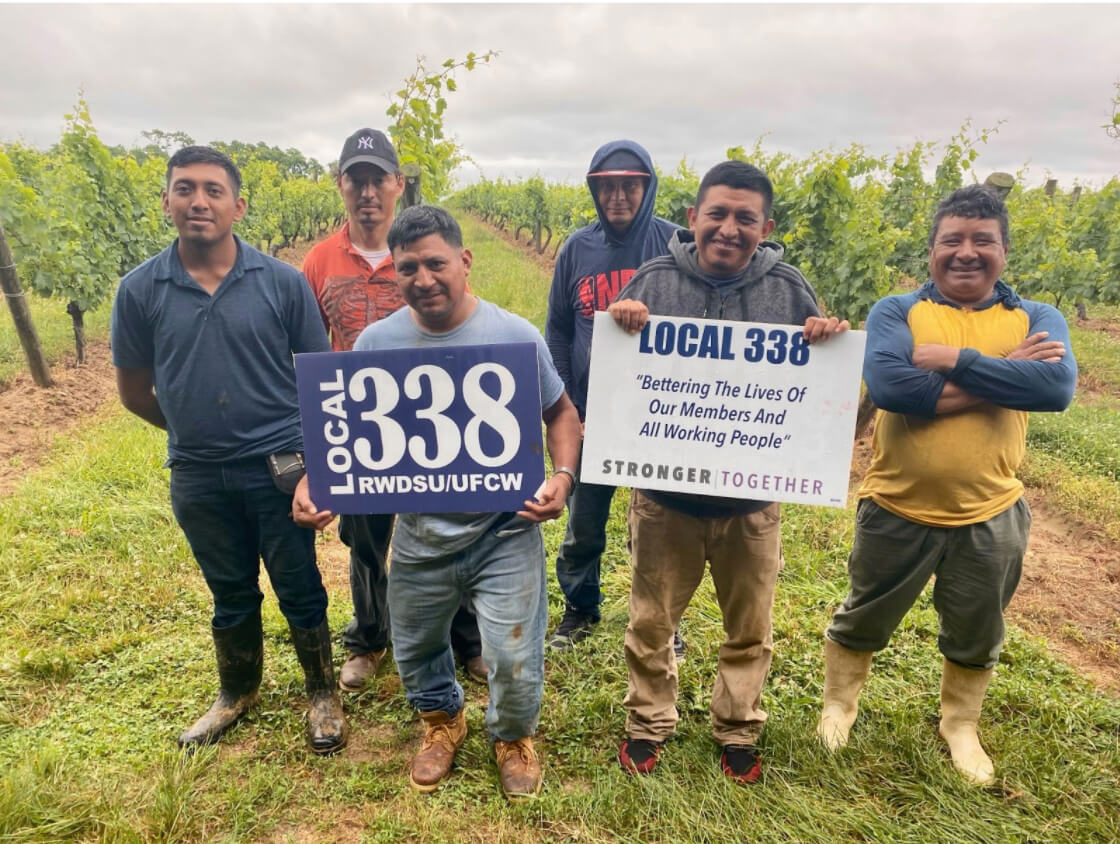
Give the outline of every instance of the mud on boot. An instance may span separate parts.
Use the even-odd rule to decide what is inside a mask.
[[[332,660],[330,633],[328,621],[325,617],[317,628],[298,628],[289,624],[293,644],[304,672],[309,705],[306,730],[308,747],[317,754],[329,754],[342,750],[348,739],[348,725],[337,690]]]
[[[178,745],[189,748],[215,743],[221,735],[240,720],[258,700],[263,666],[263,645],[260,609],[236,626],[212,629],[220,687],[217,698],[207,712],[178,737]]]

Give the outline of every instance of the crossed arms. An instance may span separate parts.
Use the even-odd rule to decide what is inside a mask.
[[[1077,366],[1069,347],[1069,330],[1059,311],[1041,303],[1024,303],[1030,319],[1027,338],[1004,357],[987,356],[974,349],[927,343],[915,347],[907,316],[906,296],[883,299],[872,310],[867,322],[867,345],[863,375],[873,402],[883,410],[929,418],[966,409],[985,402],[1009,409],[1028,411],[1061,411],[1070,404],[1076,384]]]

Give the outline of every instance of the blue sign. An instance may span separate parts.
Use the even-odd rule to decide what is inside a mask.
[[[541,404],[535,344],[514,344],[297,354],[295,361],[309,488],[316,507],[342,514],[519,511],[544,482]]]

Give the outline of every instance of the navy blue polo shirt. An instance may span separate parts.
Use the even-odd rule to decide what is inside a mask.
[[[311,288],[301,272],[250,247],[238,238],[236,263],[211,297],[184,269],[177,252],[178,240],[122,278],[113,306],[111,332],[113,363],[120,368],[152,368],[158,403],[168,423],[168,457],[215,462],[303,449],[292,353],[327,351],[331,349]]]

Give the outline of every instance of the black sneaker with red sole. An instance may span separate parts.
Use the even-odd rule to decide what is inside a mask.
[[[757,747],[746,745],[727,745],[722,748],[720,760],[720,767],[724,774],[739,784],[750,784],[756,782],[761,774],[761,754]]]
[[[643,739],[626,738],[621,742],[618,758],[619,764],[626,773],[645,775],[651,774],[658,762],[664,743]]]

